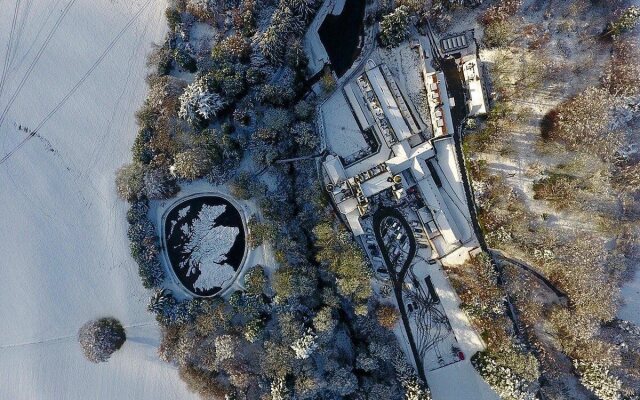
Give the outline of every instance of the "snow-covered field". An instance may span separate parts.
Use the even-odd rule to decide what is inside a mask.
[[[0,73],[7,60],[0,100],[0,205],[0,249],[2,272],[0,283],[0,399],[194,399],[179,379],[175,369],[157,358],[155,350],[159,336],[153,317],[145,309],[148,294],[142,288],[135,265],[128,253],[125,215],[126,205],[116,198],[113,181],[115,170],[130,159],[129,149],[136,131],[133,113],[145,96],[145,56],[152,42],[161,40],[166,28],[163,16],[165,2],[130,0],[9,0],[3,3],[0,15]],[[106,315],[117,317],[127,328],[128,342],[104,365],[94,365],[84,360],[75,337],[79,327],[88,319]],[[17,148],[29,131],[37,129],[38,135]]]

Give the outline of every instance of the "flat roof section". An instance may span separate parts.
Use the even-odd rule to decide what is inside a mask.
[[[485,115],[487,112],[487,108],[482,86],[479,70],[478,61],[476,56],[461,59],[464,62],[462,66],[464,79],[466,83],[469,94],[469,99],[467,103],[469,114],[471,116]]]
[[[393,176],[389,171],[387,171],[360,184],[364,197],[369,197],[381,192],[386,189],[387,189],[394,185],[392,180]]]
[[[344,92],[360,126],[363,131],[372,126],[368,121],[357,99],[351,83],[347,83],[343,88]]]
[[[409,138],[412,134],[391,91],[386,82],[379,67],[377,67],[366,71],[366,73],[368,78],[384,112],[395,133],[397,140],[401,141]]]
[[[329,155],[323,164],[325,170],[330,180],[334,185],[342,181],[346,180],[346,174],[342,164],[339,158],[332,155]]]
[[[427,93],[427,96],[434,137],[449,135],[454,133],[454,128],[450,108],[453,106],[450,101],[446,85],[446,81],[443,72],[437,72],[433,73],[424,73],[424,82]]]
[[[450,223],[450,213],[446,204],[442,198],[440,193],[430,175],[427,175],[422,181],[418,182],[418,186],[425,202],[428,206],[442,236],[446,243],[451,245],[459,243],[459,240]]]
[[[454,36],[441,39],[441,45],[444,51],[445,52],[449,52],[461,49],[468,47],[467,39],[465,34],[463,34]]]

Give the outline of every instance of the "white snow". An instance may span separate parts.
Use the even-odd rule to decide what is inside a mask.
[[[223,287],[234,278],[235,274],[233,267],[226,263],[226,255],[233,245],[239,233],[239,228],[216,225],[216,219],[226,211],[226,205],[214,206],[204,205],[190,227],[186,230],[185,235],[188,241],[184,246],[183,252],[189,253],[189,257],[180,263],[180,268],[188,268],[190,272],[198,269],[200,273],[193,287],[204,291],[217,287]]]
[[[147,292],[142,288],[134,261],[130,258],[126,235],[125,204],[115,197],[114,170],[130,160],[130,148],[136,132],[134,112],[145,97],[145,56],[153,41],[160,42],[166,29],[164,18],[165,2],[102,0],[14,0],[4,3],[0,18],[0,68],[8,60],[6,83],[0,97],[0,114],[8,106],[11,98],[15,97],[0,128],[0,158],[13,150],[27,135],[17,127],[39,128],[37,136],[28,141],[0,166],[0,247],[2,275],[0,282],[0,321],[0,399],[196,399],[180,380],[174,367],[158,359],[156,351],[159,335],[154,317],[146,311]],[[126,327],[128,340],[107,364],[94,365],[84,359],[76,340],[77,330],[86,320],[105,315],[117,317]],[[7,58],[7,53],[15,3],[19,5],[17,22]],[[68,4],[68,13],[56,24]],[[60,103],[68,95],[68,102]]]
[[[621,296],[623,299],[624,303],[618,312],[618,317],[625,320],[632,322],[640,327],[640,269],[636,264],[635,268],[636,270],[633,279],[626,282],[621,289]]]

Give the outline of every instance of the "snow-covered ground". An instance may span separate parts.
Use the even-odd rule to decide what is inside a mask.
[[[115,170],[130,159],[129,150],[136,132],[133,114],[145,96],[145,56],[152,42],[162,40],[166,27],[163,16],[165,3],[135,0],[10,0],[4,3],[0,17],[0,68],[8,60],[6,77],[0,97],[0,161],[0,250],[3,277],[0,281],[0,321],[0,399],[194,399],[180,380],[174,367],[159,360],[155,349],[159,336],[153,316],[145,310],[148,295],[139,281],[136,266],[128,253],[125,215],[126,205],[116,198],[113,180]],[[106,315],[117,317],[127,328],[128,341],[106,364],[94,365],[84,360],[75,337],[78,329],[86,320]],[[26,135],[19,127],[38,131],[38,135],[17,148]],[[16,4],[18,8],[16,23],[12,24]],[[5,161],[4,156],[13,151],[12,156]]]
[[[636,266],[634,278],[623,285],[621,291],[621,296],[624,303],[618,313],[618,317],[625,320],[630,321],[639,326],[640,326],[640,266]]]

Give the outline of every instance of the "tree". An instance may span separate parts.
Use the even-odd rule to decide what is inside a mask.
[[[380,325],[388,329],[393,329],[399,318],[398,310],[394,306],[383,304],[378,307],[376,311],[376,316],[378,321]]]
[[[202,177],[210,168],[210,161],[203,150],[195,149],[190,149],[177,154],[175,158],[174,163],[171,168],[171,171],[180,178],[192,180]]]
[[[244,275],[245,287],[248,294],[256,296],[258,295],[262,295],[266,287],[268,281],[263,267],[260,265],[255,265]]]
[[[384,16],[383,17],[380,23],[380,40],[383,46],[388,47],[395,47],[407,38],[409,33],[408,29],[409,21],[409,13],[406,5],[398,7],[392,12]]]
[[[622,385],[620,380],[612,376],[609,372],[608,366],[600,363],[591,363],[575,360],[574,364],[577,370],[579,371],[581,383],[595,394],[600,400],[621,400],[620,390]]]
[[[268,221],[262,222],[258,221],[256,217],[252,217],[248,223],[249,233],[248,244],[253,248],[260,246],[265,242],[273,243],[275,241],[277,233],[276,227]]]
[[[636,6],[630,6],[622,12],[620,16],[616,20],[609,23],[605,31],[605,35],[618,36],[623,33],[631,31],[637,25],[640,20],[640,7]]]
[[[636,39],[629,38],[616,40],[613,46],[611,58],[608,66],[606,70],[604,79],[612,95],[632,96],[640,94],[640,64],[635,62],[629,62],[633,60],[640,58],[640,42]]]
[[[310,150],[314,150],[318,146],[320,142],[319,138],[314,129],[312,125],[307,122],[301,121],[296,123],[292,126],[290,131],[293,136],[294,140],[297,144],[305,149]]]
[[[195,125],[199,123],[201,118],[207,120],[217,116],[227,105],[224,99],[218,94],[210,91],[206,83],[202,78],[198,78],[191,84],[187,86],[184,92],[180,97],[180,107],[178,113],[179,117]]]
[[[177,193],[178,187],[175,181],[166,168],[151,168],[145,172],[143,178],[144,192],[149,199],[165,199],[171,197]]]
[[[144,186],[143,177],[144,169],[142,165],[134,162],[134,163],[123,166],[116,172],[116,190],[120,198],[129,202],[134,201],[139,198],[144,192]]]
[[[297,359],[306,359],[310,357],[313,352],[318,346],[316,339],[316,335],[310,327],[305,333],[290,346],[294,352]]]
[[[95,363],[106,362],[114,352],[118,350],[124,343],[126,339],[126,335],[124,329],[118,320],[114,318],[100,318],[100,319],[88,321],[78,330],[78,339],[85,357],[90,361]]]

